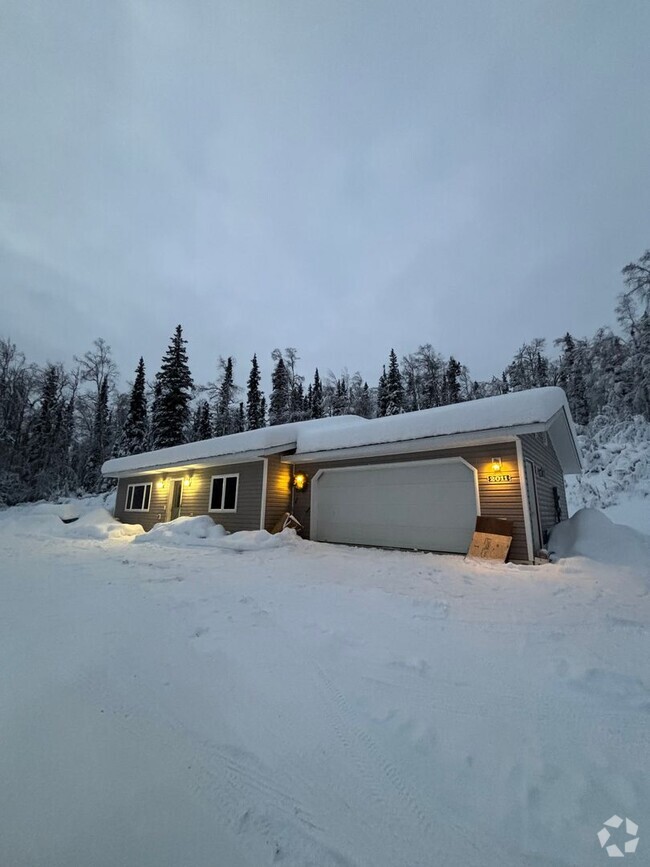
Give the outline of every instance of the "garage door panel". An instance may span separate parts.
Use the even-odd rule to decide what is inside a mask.
[[[322,471],[314,482],[312,493],[313,538],[324,541],[392,547],[410,547],[428,550],[463,552],[467,550],[474,528],[477,511],[475,471],[463,461],[445,460]]]

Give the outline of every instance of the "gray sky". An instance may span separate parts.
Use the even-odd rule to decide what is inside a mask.
[[[69,360],[101,335],[111,344],[125,380],[130,378],[141,352],[153,376],[177,321],[183,324],[195,380],[212,379],[218,355],[235,355],[239,382],[244,384],[254,351],[268,377],[273,347],[297,346],[302,373],[357,368],[373,385],[392,345],[400,356],[427,341],[468,364],[475,379],[498,373],[525,339],[557,336],[568,329],[581,336],[613,320],[621,267],[650,247],[650,3],[644,0],[570,2],[338,0],[169,0],[93,2],[86,0],[4,0],[0,26],[0,327],[33,361]]]

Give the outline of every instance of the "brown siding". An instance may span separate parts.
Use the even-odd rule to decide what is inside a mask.
[[[141,524],[145,530],[149,530],[157,523],[165,520],[169,490],[157,488],[156,483],[160,476],[149,475],[119,479],[116,497],[115,517],[125,523],[136,524]],[[125,511],[127,487],[131,484],[141,484],[150,482],[152,486],[149,511],[145,512],[129,512]]]
[[[311,479],[319,469],[325,468],[426,460],[439,458],[462,457],[478,470],[479,494],[482,515],[512,520],[514,524],[514,535],[509,557],[513,560],[525,562],[528,558],[516,448],[514,441],[496,444],[410,454],[314,463],[295,464],[295,472],[306,472]],[[311,485],[305,492],[295,492],[293,513],[303,526],[303,535],[308,538],[310,531],[310,501]],[[491,484],[487,477],[492,474],[490,463],[492,457],[500,457],[502,461],[502,473],[511,475],[511,482],[504,484]]]
[[[263,462],[259,460],[254,462],[210,467],[192,471],[191,485],[183,488],[181,511],[182,516],[193,516],[207,514],[217,523],[222,525],[230,532],[242,530],[255,530],[260,529],[263,467]],[[155,486],[162,476],[155,474],[127,479],[120,479],[116,502],[115,516],[126,523],[141,523],[146,531],[151,529],[155,523],[167,520],[167,507],[173,479],[183,479],[183,472],[168,473],[166,484],[162,490]],[[233,513],[208,513],[211,478],[215,475],[231,475],[239,473],[239,482],[237,504],[237,511]],[[152,494],[149,512],[145,513],[126,512],[124,509],[127,484],[152,481]]]
[[[268,457],[265,529],[271,532],[284,513],[291,511],[291,469],[290,465],[282,463],[279,455],[272,455]]]
[[[550,529],[557,523],[553,491],[553,487],[557,487],[560,499],[562,519],[566,519],[568,515],[564,477],[559,461],[547,434],[527,434],[521,436],[523,458],[533,462],[535,473],[535,482],[537,493],[540,517],[544,543]]]

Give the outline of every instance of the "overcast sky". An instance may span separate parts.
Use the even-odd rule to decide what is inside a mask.
[[[556,337],[567,329],[582,336],[613,320],[621,268],[650,245],[650,3],[646,0],[569,2],[396,0],[175,0],[100,0],[4,0],[0,26],[0,334],[11,337],[32,360],[69,360],[102,335],[112,346],[124,379],[130,379],[141,352],[152,376],[177,322],[184,326],[195,380],[213,379],[218,355],[235,355],[239,382],[244,385],[254,351],[268,377],[273,347],[297,346],[302,373],[357,368],[373,385],[392,345],[400,356],[427,342],[468,364],[475,379],[498,373],[523,341],[536,336]]]

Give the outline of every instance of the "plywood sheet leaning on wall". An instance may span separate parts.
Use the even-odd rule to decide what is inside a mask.
[[[477,516],[476,526],[468,552],[467,557],[473,559],[485,559],[505,562],[513,537],[513,522],[497,518]]]

